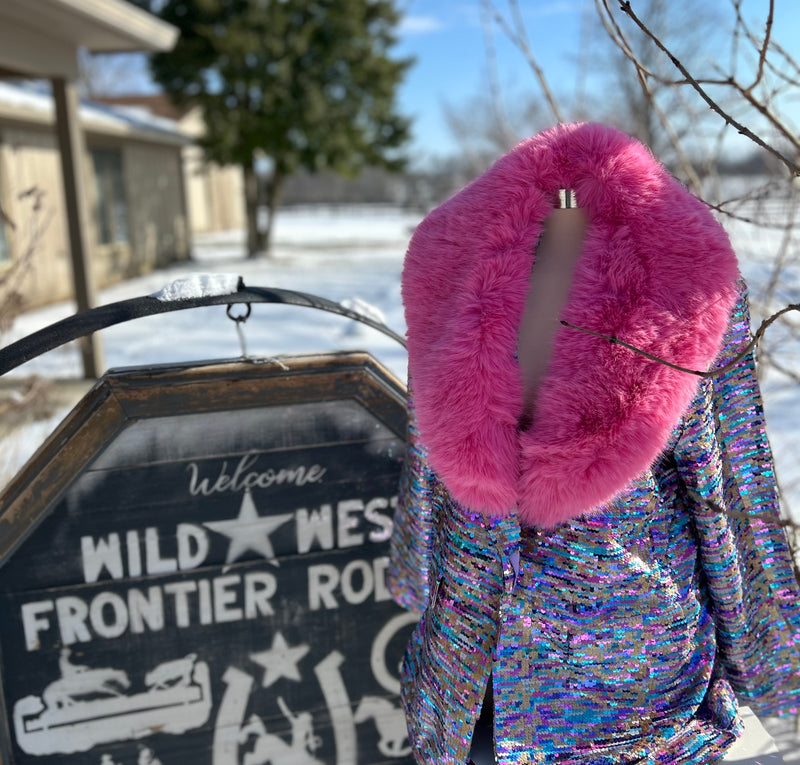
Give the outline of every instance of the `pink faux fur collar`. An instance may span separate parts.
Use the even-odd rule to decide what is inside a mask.
[[[550,527],[604,504],[650,466],[663,449],[671,431],[696,390],[697,378],[671,369],[604,340],[562,326],[555,337],[553,357],[537,398],[533,429],[520,433],[518,422],[522,407],[522,385],[515,355],[517,336],[541,224],[555,204],[558,188],[572,188],[589,217],[589,229],[562,318],[578,326],[618,338],[684,367],[705,369],[715,360],[736,294],[737,265],[727,237],[706,207],[672,178],[643,145],[616,130],[596,124],[558,126],[520,144],[483,175],[430,214],[415,231],[405,262],[402,285],[408,331],[409,368],[420,432],[432,466],[455,499],[468,508],[495,517],[517,512],[522,524]]]

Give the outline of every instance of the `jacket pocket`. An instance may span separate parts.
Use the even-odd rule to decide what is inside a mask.
[[[649,574],[632,577],[619,588],[599,594],[591,606],[572,605],[568,619],[568,632],[566,662],[570,686],[578,688],[597,703],[618,710],[651,709],[677,702],[696,649],[699,610],[695,601],[684,603],[670,580],[659,576],[652,570]]]
[[[567,631],[565,663],[568,673],[568,684],[580,690],[601,703],[637,707],[644,706],[650,680],[650,663],[648,657],[646,634],[640,615],[612,605],[572,612],[574,616]]]

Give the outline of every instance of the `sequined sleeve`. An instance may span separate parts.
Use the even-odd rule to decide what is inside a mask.
[[[740,698],[761,714],[797,713],[800,708],[800,596],[783,527],[780,520],[776,484],[753,357],[750,353],[731,370],[704,381],[688,415],[675,454],[687,491],[687,501],[693,513],[700,544],[701,564],[713,607],[721,668]],[[750,324],[745,291],[734,310],[717,369],[733,359],[750,340]]]
[[[426,450],[420,442],[413,405],[412,384],[409,380],[408,409],[408,426],[406,455],[401,474],[397,508],[395,513],[387,584],[395,600],[405,608],[420,613],[426,608],[430,588],[428,578],[430,573],[435,517],[434,501],[436,478],[428,464]]]

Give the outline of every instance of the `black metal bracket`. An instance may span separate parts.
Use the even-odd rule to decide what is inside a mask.
[[[135,319],[162,313],[216,305],[228,305],[228,316],[235,321],[242,321],[249,317],[252,303],[270,303],[312,308],[340,315],[364,324],[406,346],[405,339],[382,323],[325,298],[307,293],[271,287],[246,287],[240,278],[238,290],[228,294],[199,296],[175,300],[162,300],[152,296],[139,297],[108,304],[69,317],[46,327],[0,349],[0,376],[5,373],[48,351],[81,337],[114,325]],[[241,317],[231,316],[230,306],[241,303],[248,304],[247,312]]]

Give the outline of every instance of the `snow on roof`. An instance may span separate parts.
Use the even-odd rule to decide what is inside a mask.
[[[155,93],[98,97],[94,100],[98,103],[111,105],[117,107],[139,107],[152,114],[168,118],[179,122],[194,106],[178,107],[173,104],[165,93]]]
[[[154,114],[145,108],[134,106],[117,106],[81,99],[79,106],[79,117],[84,128],[90,131],[114,134],[127,134],[160,142],[184,144],[189,142],[174,120]],[[0,117],[34,120],[49,124],[54,121],[54,102],[49,86],[45,83],[36,81],[14,82],[0,80]]]

